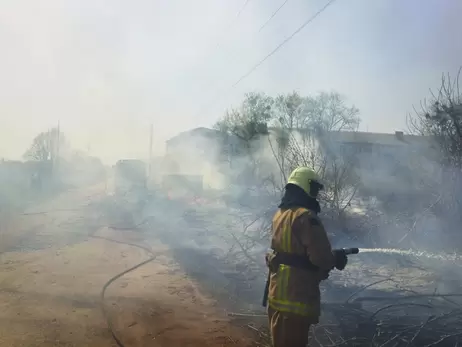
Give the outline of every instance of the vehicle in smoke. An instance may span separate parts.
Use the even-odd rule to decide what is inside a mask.
[[[143,161],[134,159],[125,159],[117,161],[114,167],[114,190],[117,195],[121,195],[132,192],[145,192],[147,187],[146,165]]]
[[[179,174],[167,174],[162,176],[162,189],[168,194],[170,198],[181,196],[192,196],[200,195],[203,190],[203,175]]]

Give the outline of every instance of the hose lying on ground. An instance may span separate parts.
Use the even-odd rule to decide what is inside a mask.
[[[151,255],[148,259],[114,276],[107,281],[103,287],[100,294],[101,305],[103,316],[105,317],[110,332],[117,345],[120,347],[126,347],[117,336],[115,333],[114,328],[109,317],[104,304],[104,299],[105,293],[110,284],[111,284],[116,280],[126,274],[154,260],[161,253],[155,254],[150,248],[138,244],[121,241],[103,237],[94,235],[90,235],[90,237],[104,240],[112,242],[131,246],[136,247],[142,249]]]

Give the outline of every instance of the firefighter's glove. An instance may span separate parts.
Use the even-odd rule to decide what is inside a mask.
[[[334,267],[339,270],[341,271],[344,270],[347,264],[348,260],[347,256],[343,250],[334,250],[333,252],[335,259],[335,263]]]
[[[322,270],[320,273],[320,280],[327,280],[329,277],[330,271]]]

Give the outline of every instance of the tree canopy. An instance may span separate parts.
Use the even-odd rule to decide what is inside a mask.
[[[286,94],[282,94],[272,97],[262,93],[250,93],[246,94],[242,103],[238,107],[228,110],[222,119],[215,124],[216,129],[233,134],[242,139],[247,141],[252,139],[259,134],[267,134],[270,126],[287,129],[325,130],[323,131],[357,130],[360,123],[359,110],[354,106],[349,106],[343,96],[335,92],[323,92],[313,96],[301,96],[297,91]]]
[[[237,107],[227,111],[223,118],[215,124],[215,128],[242,140],[247,149],[251,148],[250,143],[261,135],[266,135],[272,152],[272,163],[277,162],[278,171],[277,175],[268,174],[269,170],[261,170],[265,161],[270,160],[259,153],[247,152],[249,159],[245,168],[260,177],[255,177],[255,181],[271,182],[280,189],[284,186],[289,172],[294,168],[301,165],[311,167],[319,173],[326,187],[326,196],[325,200],[336,213],[341,213],[350,202],[356,191],[356,177],[350,161],[332,155],[332,151],[328,154],[328,146],[322,149],[316,147],[314,138],[310,134],[323,134],[346,130],[353,131],[357,130],[360,124],[359,111],[355,106],[349,105],[343,96],[335,92],[323,92],[313,96],[301,96],[297,91],[286,94],[281,94],[274,97],[261,93],[254,93],[246,94],[241,104]],[[323,143],[329,142],[329,137],[324,136]],[[258,152],[262,147],[256,146]]]
[[[449,166],[462,168],[462,94],[459,87],[459,80],[461,69],[454,80],[450,75],[442,77],[441,84],[436,94],[432,92],[429,101],[423,103],[420,110],[416,110],[414,114],[408,117],[408,123],[410,132],[415,134],[431,136],[438,147],[442,163]]]
[[[25,159],[43,162],[49,161],[53,161],[59,153],[58,152],[60,147],[63,147],[66,143],[65,137],[63,133],[57,128],[53,128],[47,131],[39,133],[33,140],[32,143],[28,149],[24,154]]]

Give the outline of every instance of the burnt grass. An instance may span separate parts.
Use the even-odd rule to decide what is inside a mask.
[[[310,337],[312,345],[325,346],[428,346],[455,346],[462,341],[462,306],[435,295],[431,300],[407,293],[392,293],[382,290],[352,285],[346,286],[327,280],[323,286],[323,298],[321,323],[312,328]],[[249,327],[258,332],[268,343],[267,324],[265,310],[261,305],[267,269],[253,270],[239,264],[232,264],[212,251],[184,245],[183,240],[195,241],[199,245],[203,244],[208,237],[204,232],[209,226],[195,214],[194,208],[179,205],[179,202],[156,200],[155,205],[161,203],[164,210],[170,208],[177,211],[174,218],[183,219],[184,224],[178,225],[162,217],[150,216],[148,222],[143,224],[143,234],[147,239],[154,238],[169,246],[173,257],[187,275],[197,282],[204,292],[216,300],[238,324]],[[367,297],[371,298],[366,306]]]
[[[246,271],[242,266],[230,264],[224,259],[216,254],[212,251],[205,251],[199,248],[184,246],[178,238],[179,236],[190,241],[194,241],[198,244],[202,244],[207,235],[201,232],[201,227],[207,228],[200,219],[194,217],[194,211],[188,209],[187,212],[182,214],[179,218],[184,218],[191,227],[189,230],[174,230],[175,227],[170,224],[163,223],[155,218],[146,226],[149,237],[154,237],[170,247],[174,259],[181,267],[186,274],[197,281],[198,284],[210,295],[227,308],[225,309],[235,312],[242,310],[247,310],[251,307],[256,306],[261,302],[261,294],[265,283]]]

